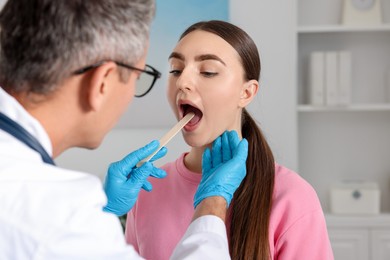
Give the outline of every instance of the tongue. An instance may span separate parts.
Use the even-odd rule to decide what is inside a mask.
[[[201,120],[202,116],[202,112],[198,109],[194,107],[190,106],[187,106],[184,113],[184,116],[190,112],[193,112],[195,114],[193,118],[186,124],[189,125],[194,125],[198,123]]]
[[[195,115],[188,123],[189,125],[193,125],[197,124],[200,120],[201,118],[196,112]]]

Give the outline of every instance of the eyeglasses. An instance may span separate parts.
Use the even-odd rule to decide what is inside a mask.
[[[131,70],[135,70],[141,72],[138,79],[136,86],[135,95],[135,97],[142,97],[149,93],[153,87],[157,79],[161,77],[161,73],[150,65],[145,65],[145,69],[142,69],[134,67],[130,65],[125,64],[121,62],[113,61],[117,65]],[[102,61],[97,63],[77,70],[72,73],[73,75],[77,75],[82,74],[91,69],[96,68],[108,61]]]

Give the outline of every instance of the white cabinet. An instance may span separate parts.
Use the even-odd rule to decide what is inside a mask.
[[[372,237],[371,240],[372,255],[372,259],[379,260],[388,260],[390,257],[390,229],[373,229],[371,232]]]
[[[390,214],[380,214],[382,215],[368,216],[352,216],[326,215],[326,219],[328,228],[329,236],[334,254],[335,260],[388,260],[390,257]]]
[[[338,229],[332,228],[328,228],[329,236],[331,242],[334,255],[335,259],[346,260],[365,260],[369,259],[369,231],[366,229],[357,228],[359,229],[348,229],[342,228]]]
[[[384,5],[383,24],[375,26],[344,26],[340,24],[343,0],[297,0],[297,25],[296,29],[297,45],[297,88],[298,140],[298,172],[313,185],[319,196],[324,210],[329,212],[329,189],[332,184],[341,180],[362,180],[378,182],[381,192],[381,212],[390,212],[390,162],[389,158],[390,150],[390,20],[390,1]],[[310,54],[317,51],[324,52],[337,52],[346,51],[351,53],[352,62],[351,67],[351,100],[349,105],[313,106],[309,104],[309,96],[308,75]]]

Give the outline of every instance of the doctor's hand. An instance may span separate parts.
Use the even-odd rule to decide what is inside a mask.
[[[157,178],[163,178],[167,175],[164,170],[154,167],[152,162],[162,157],[167,153],[167,149],[164,146],[150,161],[145,163],[138,168],[136,166],[138,162],[152,154],[159,146],[159,142],[155,140],[145,146],[129,154],[121,160],[110,165],[108,171],[104,184],[104,189],[108,199],[108,203],[103,209],[104,211],[113,213],[119,216],[126,214],[134,206],[141,188],[147,191],[152,191],[152,184],[146,179],[150,176]]]
[[[212,149],[207,148],[203,154],[202,163],[202,178],[200,184],[194,197],[194,208],[204,199],[211,196],[222,196],[226,200],[228,208],[234,193],[240,185],[246,174],[246,162],[248,151],[248,143],[246,139],[240,140],[236,132],[234,131],[225,131],[221,136],[216,139],[213,143]]]

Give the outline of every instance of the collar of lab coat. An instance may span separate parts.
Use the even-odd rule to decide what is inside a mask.
[[[41,124],[25,110],[21,104],[14,98],[7,93],[0,87],[0,111],[13,120],[19,124],[26,130],[36,138],[50,156],[52,156],[52,146],[51,142],[47,133]]]

